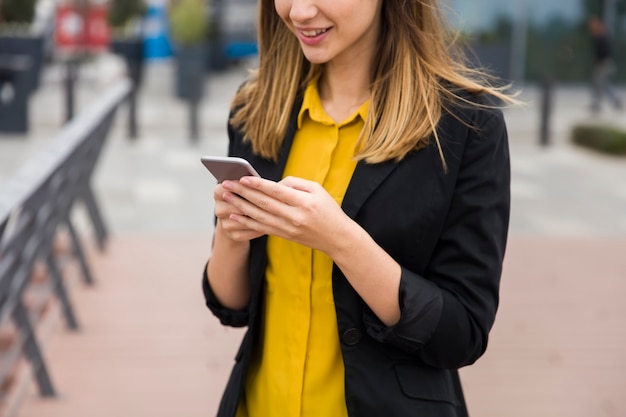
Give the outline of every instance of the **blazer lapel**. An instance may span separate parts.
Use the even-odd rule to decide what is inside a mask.
[[[396,167],[397,163],[393,160],[377,164],[369,164],[363,161],[359,161],[354,172],[343,200],[342,207],[345,213],[354,220],[359,210],[370,196],[383,181]]]

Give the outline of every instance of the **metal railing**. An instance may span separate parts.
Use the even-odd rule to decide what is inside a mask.
[[[0,185],[0,325],[11,321],[17,330],[16,357],[25,356],[30,362],[41,396],[55,396],[55,390],[45,364],[44,357],[34,331],[34,327],[23,299],[34,267],[38,263],[45,264],[56,296],[59,301],[68,328],[76,330],[79,326],[62,275],[59,262],[54,252],[55,235],[63,228],[71,240],[73,254],[77,261],[84,281],[90,285],[93,280],[76,228],[72,221],[72,212],[77,203],[84,206],[92,225],[99,249],[104,249],[108,233],[91,186],[92,175],[104,144],[112,125],[116,111],[128,99],[132,89],[132,83],[125,78],[101,96],[96,104],[79,114],[60,131],[50,142],[13,176]],[[10,361],[2,361],[0,365],[0,385],[5,381],[13,365]]]

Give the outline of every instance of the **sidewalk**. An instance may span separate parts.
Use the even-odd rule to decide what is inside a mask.
[[[203,417],[214,415],[242,330],[223,328],[203,307],[198,282],[198,266],[203,264],[209,242],[208,238],[184,236],[150,237],[125,235],[114,238],[106,255],[92,258],[98,281],[95,288],[75,287],[73,295],[84,329],[75,335],[59,327],[44,349],[60,393],[59,399],[43,400],[31,390],[22,405],[19,417],[103,417],[170,416]],[[572,239],[512,236],[503,278],[501,306],[487,354],[473,366],[462,370],[461,375],[472,415],[484,417],[564,417],[621,416],[625,414],[626,332],[623,325],[626,307],[622,301],[626,288],[623,278],[626,262],[623,256],[626,239]]]
[[[214,415],[229,365],[235,356],[233,350],[242,334],[240,329],[225,329],[210,314],[204,305],[200,288],[202,267],[206,259],[210,242],[209,236],[165,236],[153,237],[124,235],[114,237],[105,255],[91,258],[97,281],[93,289],[82,284],[74,286],[72,297],[83,328],[77,334],[66,330],[60,320],[55,333],[44,346],[50,372],[59,392],[59,399],[41,399],[32,387],[27,393],[17,417],[137,417],[141,416],[162,417],[180,416],[197,417]]]
[[[189,417],[214,415],[242,330],[223,328],[203,305],[199,276],[208,255],[212,230],[211,179],[199,162],[200,155],[225,153],[228,101],[245,75],[245,67],[207,79],[207,96],[201,108],[201,141],[193,146],[187,138],[186,107],[172,98],[168,63],[149,66],[139,102],[140,139],[133,143],[126,138],[126,109],[122,109],[96,171],[95,188],[113,236],[104,255],[91,250],[91,264],[98,284],[90,289],[77,282],[71,293],[82,328],[78,333],[67,332],[59,319],[43,349],[60,396],[56,399],[42,400],[32,388],[25,392],[17,417],[183,416]],[[624,271],[626,267],[626,182],[626,160],[601,156],[570,146],[566,133],[573,122],[587,119],[587,89],[569,88],[557,91],[551,145],[546,149],[538,147],[538,92],[528,87],[523,95],[529,102],[528,108],[506,110],[512,152],[513,194],[511,233],[503,277],[501,307],[487,354],[477,364],[462,371],[469,406],[473,416],[490,417],[626,416],[626,353],[626,333],[621,322],[626,315]],[[60,116],[61,91],[51,81],[33,100],[33,131],[27,139],[0,139],[0,182],[56,130]],[[84,86],[82,104],[97,96],[98,88],[107,88],[105,79]],[[626,116],[605,112],[603,119],[626,126]]]

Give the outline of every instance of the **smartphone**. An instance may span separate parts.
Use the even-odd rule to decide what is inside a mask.
[[[201,161],[204,165],[216,179],[220,183],[225,180],[237,180],[244,176],[260,176],[248,161],[239,157],[230,157],[205,155],[201,157]]]

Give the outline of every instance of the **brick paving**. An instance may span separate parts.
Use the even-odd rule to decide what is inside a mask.
[[[626,327],[623,322],[626,315],[626,281],[624,277],[626,269],[626,238],[557,238],[512,236],[506,258],[501,291],[501,305],[487,353],[473,366],[462,370],[471,415],[486,417],[616,417],[626,415]]]
[[[74,286],[73,295],[83,330],[78,333],[67,332],[60,322],[45,347],[52,375],[60,393],[59,399],[43,400],[31,389],[24,399],[19,417],[184,416],[197,417],[214,415],[242,330],[222,327],[203,305],[199,283],[199,271],[208,253],[209,237],[169,236],[151,237],[128,235],[113,238],[105,255],[92,254],[91,260],[98,282],[95,287]],[[473,416],[492,417],[614,417],[626,415],[626,328],[623,324],[626,313],[624,272],[626,268],[626,239],[581,238],[577,239],[513,236],[510,240],[502,283],[501,306],[488,351],[475,365],[461,370],[468,403]]]
[[[52,312],[44,338],[44,352],[60,397],[44,401],[27,383],[18,383],[12,406],[1,417],[200,416],[214,415],[242,330],[223,328],[203,305],[199,274],[208,254],[212,229],[211,180],[198,161],[200,154],[225,152],[227,103],[245,73],[243,66],[211,77],[201,111],[201,140],[193,146],[186,138],[186,107],[172,98],[168,64],[149,67],[139,109],[141,139],[134,143],[126,140],[124,108],[96,171],[96,192],[113,233],[106,253],[89,252],[97,286],[85,287],[78,279],[72,284],[71,293],[82,328],[79,333],[68,332]],[[602,157],[567,144],[567,131],[575,121],[586,120],[586,89],[571,87],[558,92],[551,147],[536,146],[537,90],[525,89],[529,107],[505,111],[511,137],[513,206],[510,239],[502,285],[501,306],[487,354],[472,367],[461,370],[470,409],[474,417],[620,417],[626,415],[626,327],[622,323],[626,314],[626,282],[622,278],[626,269],[626,187],[626,162],[622,159]],[[0,138],[0,181],[60,128],[61,85],[51,80],[33,99],[33,129],[27,138]],[[91,81],[81,86],[81,104],[93,99],[109,80]],[[598,120],[626,125],[626,117],[606,112]]]
[[[229,364],[234,356],[234,348],[241,336],[241,330],[224,329],[208,312],[202,301],[200,272],[207,256],[210,243],[210,236],[198,237],[163,236],[158,238],[128,235],[112,238],[105,254],[91,252],[90,260],[97,282],[93,288],[76,281],[73,285],[72,296],[82,328],[78,333],[66,330],[61,320],[57,320],[53,334],[45,341],[45,352],[51,374],[59,394],[58,398],[41,399],[32,385],[24,395],[19,417],[135,417],[206,416],[214,414]]]

